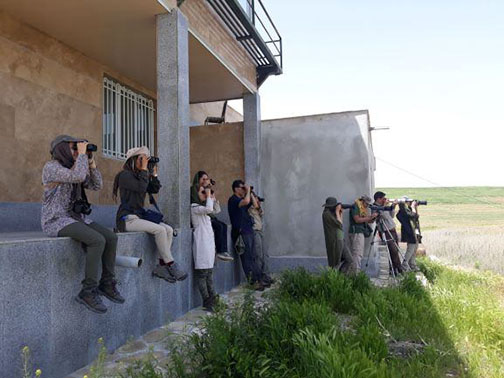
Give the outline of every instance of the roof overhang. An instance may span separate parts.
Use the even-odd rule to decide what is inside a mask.
[[[169,4],[176,1],[163,0],[36,0],[0,0],[0,9],[21,21],[43,32],[127,77],[141,85],[155,92],[157,86],[156,63],[156,15],[168,12]],[[241,97],[250,90],[234,73],[194,36],[189,33],[189,62],[190,102],[208,102]]]

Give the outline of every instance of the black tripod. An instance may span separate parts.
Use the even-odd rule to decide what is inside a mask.
[[[389,265],[389,267],[392,272],[394,279],[396,276],[395,270],[392,262],[390,254],[390,250],[388,246],[388,242],[391,241],[395,244],[399,253],[401,260],[404,258],[403,254],[396,241],[392,236],[390,230],[387,226],[379,214],[376,220],[376,226],[374,230],[368,252],[366,264],[366,269],[368,266],[370,257],[372,249],[376,239],[376,234],[379,232],[381,244],[382,245],[386,246]],[[389,239],[386,238],[389,237]]]

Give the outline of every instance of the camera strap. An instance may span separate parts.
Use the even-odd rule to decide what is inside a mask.
[[[161,213],[161,212],[154,197],[152,193],[148,193],[149,195],[149,202],[154,205],[154,206],[159,213]]]

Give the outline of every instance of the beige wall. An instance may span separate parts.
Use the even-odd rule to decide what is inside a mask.
[[[224,102],[220,101],[218,102],[191,104],[190,107],[190,113],[191,121],[198,125],[203,125],[205,120],[207,116],[220,117],[221,115]],[[232,108],[228,104],[225,117],[226,122],[229,123],[239,122],[243,121],[243,116],[238,112]]]
[[[191,160],[190,164],[191,176],[191,181],[197,171],[202,170],[206,171],[217,183],[217,197],[221,203],[227,203],[228,197],[232,194],[231,185],[233,180],[244,177],[243,123],[228,123],[220,125],[203,126],[194,127],[190,128],[190,148]]]
[[[48,150],[50,142],[56,135],[64,133],[85,138],[98,145],[101,151],[102,139],[102,78],[106,74],[135,89],[155,99],[155,94],[111,69],[25,24],[19,22],[4,13],[0,13],[0,202],[40,202],[42,193],[41,174],[43,166],[50,158]],[[122,161],[105,158],[98,152],[96,159],[104,178],[105,189],[89,194],[90,201],[96,204],[112,204],[111,192],[113,179],[117,171],[121,169]],[[220,115],[222,103],[191,105],[191,113],[195,120],[204,119],[208,115]],[[237,115],[231,111],[231,118],[236,119]]]
[[[252,91],[257,91],[256,76],[256,67],[246,51],[236,40],[224,26],[218,15],[215,14],[206,0],[186,0],[180,7],[180,9],[188,19],[190,30],[201,40],[233,70],[247,85]]]

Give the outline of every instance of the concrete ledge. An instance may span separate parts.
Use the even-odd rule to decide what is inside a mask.
[[[272,273],[277,273],[281,272],[285,270],[295,269],[300,267],[304,267],[307,271],[315,273],[321,269],[328,266],[327,257],[300,256],[274,256],[270,258],[270,269]]]
[[[145,263],[138,269],[117,268],[117,276],[121,284],[119,288],[127,302],[121,306],[104,299],[109,311],[104,315],[94,314],[73,300],[80,289],[80,282],[83,278],[85,257],[80,243],[68,238],[43,238],[31,240],[5,242],[0,244],[0,367],[2,377],[18,377],[21,365],[20,352],[23,346],[28,345],[32,352],[32,361],[47,377],[60,378],[90,363],[97,355],[97,338],[103,337],[111,351],[124,344],[131,337],[138,337],[182,315],[192,308],[200,305],[199,293],[193,283],[193,268],[191,246],[191,230],[181,231],[174,241],[173,252],[177,261],[190,275],[185,281],[171,284],[151,276],[151,271],[157,260],[153,238],[143,233],[127,233],[119,234],[118,254],[129,256],[142,256]],[[222,293],[235,287],[241,281],[241,266],[236,259],[232,264],[217,261],[215,271],[216,290]]]

